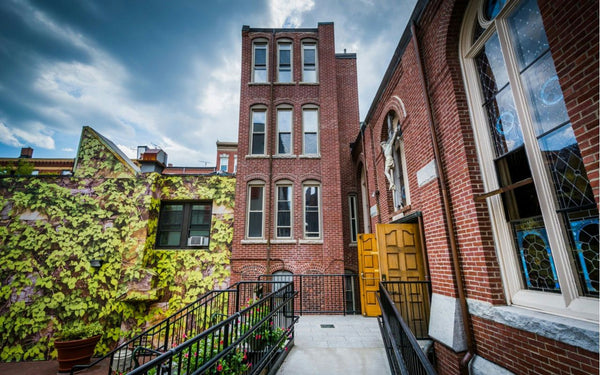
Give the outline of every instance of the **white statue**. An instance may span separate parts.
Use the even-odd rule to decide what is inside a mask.
[[[385,162],[384,173],[388,180],[389,184],[389,190],[397,190],[394,181],[394,170],[395,164],[393,154],[394,146],[398,132],[400,128],[399,123],[394,130],[393,135],[389,138],[387,142],[381,142],[381,146],[385,157]]]

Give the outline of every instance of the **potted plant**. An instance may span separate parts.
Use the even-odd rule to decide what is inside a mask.
[[[63,325],[62,329],[58,333],[54,345],[57,351],[59,367],[58,372],[69,372],[74,365],[85,364],[89,364],[95,350],[96,345],[102,336],[103,328],[101,324],[97,322],[87,324],[80,321],[74,321]]]

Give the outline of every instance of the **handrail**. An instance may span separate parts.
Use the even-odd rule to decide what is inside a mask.
[[[144,374],[153,369],[162,369],[184,375],[188,373],[201,374],[208,370],[222,371],[224,367],[229,366],[231,372],[257,374],[269,364],[277,349],[293,338],[293,328],[296,318],[293,313],[293,300],[297,292],[294,291],[293,282],[288,282],[277,290],[268,294],[259,300],[180,345],[143,364],[129,373],[131,375]],[[264,349],[260,348],[260,344],[264,345]]]
[[[415,337],[397,309],[383,282],[380,282],[377,298],[381,308],[383,324],[382,332],[386,346],[391,343],[391,348],[386,348],[390,365],[390,370],[395,374],[419,374],[434,375],[437,373],[421,348]]]

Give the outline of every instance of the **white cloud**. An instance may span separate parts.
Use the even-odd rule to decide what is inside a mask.
[[[15,147],[21,147],[22,143],[17,139],[12,130],[8,127],[2,122],[0,122],[0,142],[7,145]]]
[[[302,26],[303,13],[311,11],[315,7],[315,2],[312,0],[270,0],[268,5],[270,12],[272,27],[279,28],[283,27],[288,28],[294,28]]]

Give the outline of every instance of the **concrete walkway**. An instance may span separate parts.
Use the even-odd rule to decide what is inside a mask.
[[[278,375],[337,374],[349,375],[374,374],[390,374],[389,366],[380,332],[376,318],[368,318],[357,315],[347,316],[313,315],[311,316],[301,316],[299,321],[295,326],[295,344],[277,373]],[[323,328],[323,325],[333,325],[334,328]]]

